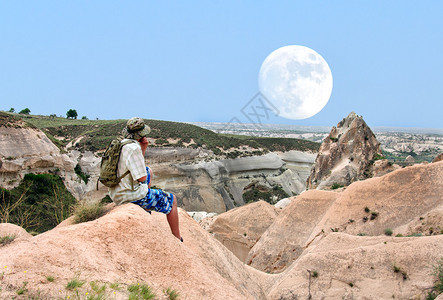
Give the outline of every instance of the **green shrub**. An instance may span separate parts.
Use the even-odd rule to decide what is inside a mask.
[[[344,187],[344,186],[338,183],[333,183],[331,187],[332,191],[333,190]]]
[[[370,219],[373,220],[378,217],[379,213],[375,211],[373,211],[372,210]]]
[[[372,158],[373,161],[385,159],[385,158],[384,156],[377,153],[373,156],[373,160]]]
[[[11,190],[0,189],[0,222],[8,222],[20,226],[30,232],[34,232],[41,233],[51,229],[70,216],[71,209],[75,205],[76,201],[72,195],[66,188],[62,180],[59,176],[51,174],[34,174],[30,173],[25,175],[23,180],[18,187]]]
[[[87,184],[89,180],[90,176],[90,175],[82,171],[82,170],[79,164],[78,163],[74,169],[75,173],[83,180],[85,184]]]
[[[386,228],[384,231],[385,235],[390,236],[392,236],[393,232],[390,228]]]
[[[280,185],[276,185],[269,189],[268,187],[260,185],[254,185],[248,190],[243,193],[243,198],[246,203],[251,203],[256,201],[263,200],[271,204],[275,204],[278,200],[283,199],[289,197],[289,196],[283,189]]]

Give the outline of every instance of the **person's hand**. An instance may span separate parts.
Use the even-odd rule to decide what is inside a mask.
[[[139,140],[139,141],[141,145],[144,144],[148,145],[148,141],[147,137],[144,137]]]
[[[148,139],[145,137],[142,138],[138,141],[140,144],[142,151],[143,155],[145,155],[146,150],[148,146]]]

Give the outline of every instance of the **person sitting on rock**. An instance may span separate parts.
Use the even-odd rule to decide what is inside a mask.
[[[159,189],[151,189],[152,170],[145,165],[144,155],[148,146],[147,136],[150,132],[149,126],[145,125],[144,120],[138,117],[135,117],[128,120],[126,126],[122,132],[124,138],[123,143],[127,140],[134,140],[134,142],[125,144],[122,148],[118,165],[117,175],[120,176],[129,170],[130,173],[122,178],[118,185],[109,189],[109,195],[113,202],[119,205],[127,203],[133,203],[140,206],[148,212],[152,210],[166,214],[169,225],[173,235],[182,241],[179,228],[179,219],[177,205],[177,199],[173,194],[165,192]]]

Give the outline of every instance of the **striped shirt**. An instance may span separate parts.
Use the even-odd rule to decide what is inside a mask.
[[[141,183],[136,180],[148,175],[147,174],[144,158],[140,145],[137,141],[136,143],[131,143],[123,146],[118,165],[118,176],[120,176],[128,170],[131,172],[127,176],[123,177],[119,184],[113,188],[109,188],[109,195],[113,202],[119,205],[144,198],[148,192],[148,185]],[[132,188],[131,181],[133,185],[133,190]]]

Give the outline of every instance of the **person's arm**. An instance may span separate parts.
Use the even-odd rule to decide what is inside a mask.
[[[148,140],[145,136],[138,141],[141,147],[142,152],[143,156],[144,157],[146,150],[148,146]],[[143,176],[143,177],[137,179],[137,181],[142,182],[144,182],[147,178],[147,176]]]

